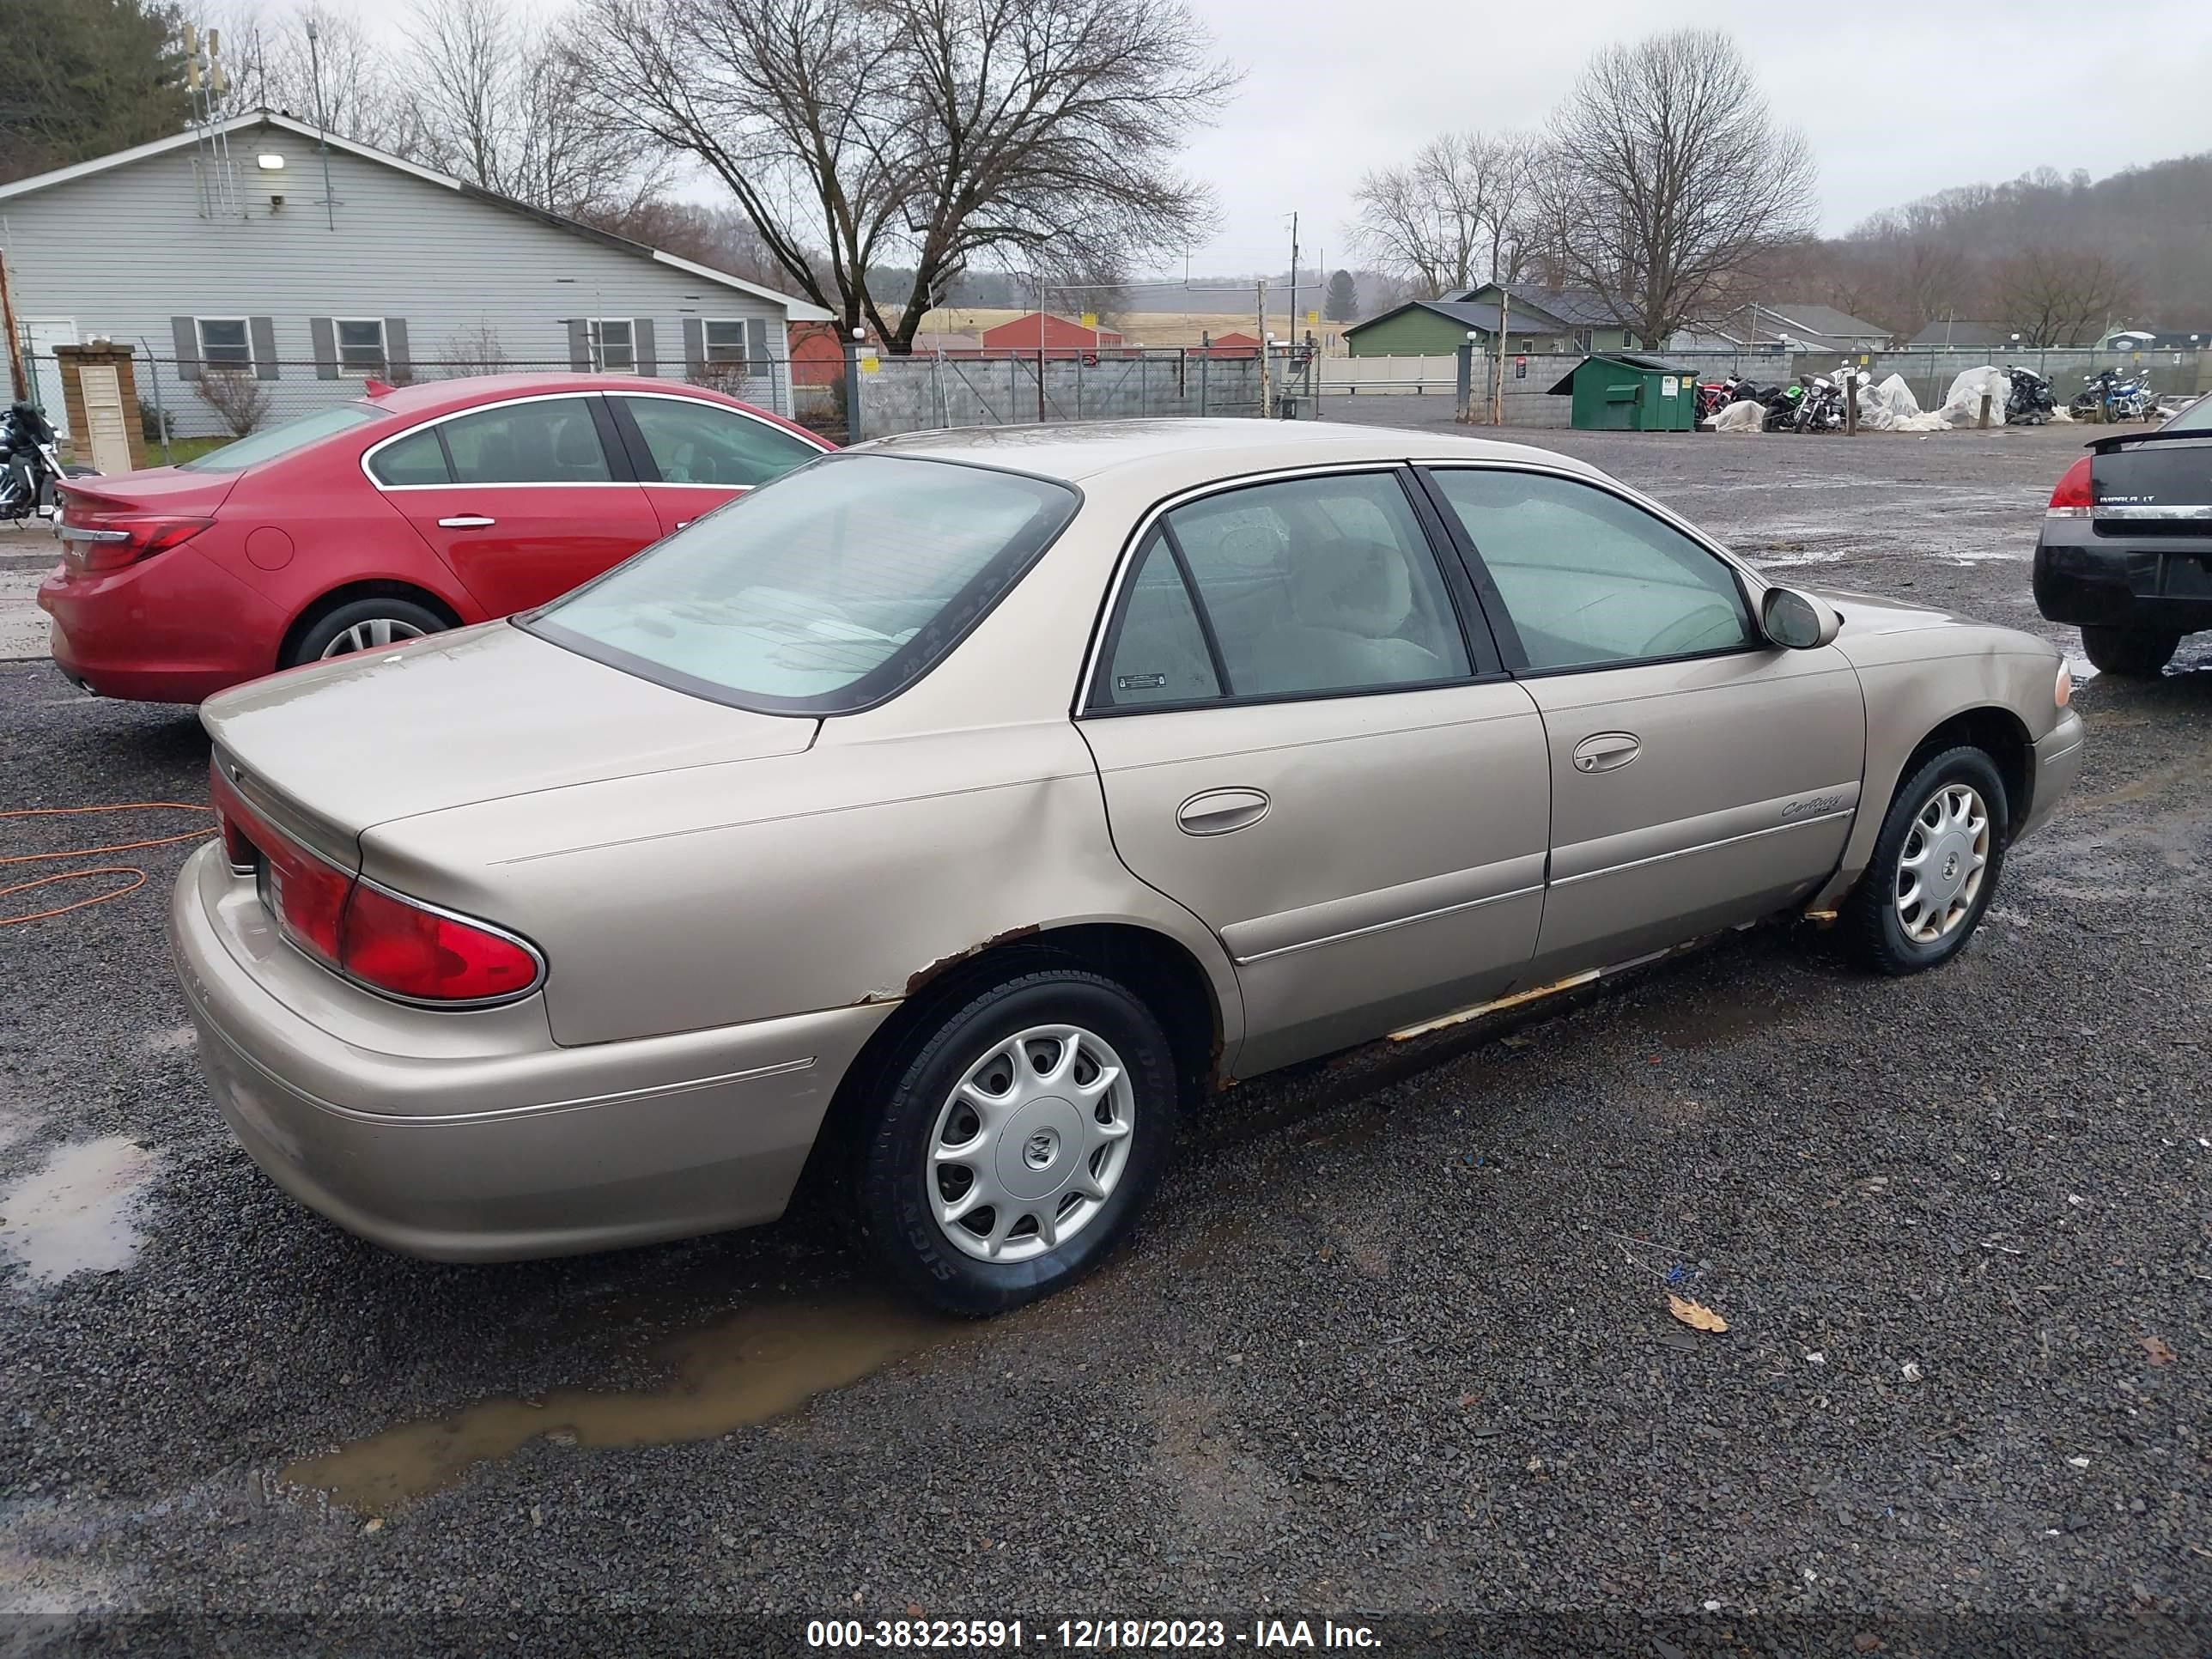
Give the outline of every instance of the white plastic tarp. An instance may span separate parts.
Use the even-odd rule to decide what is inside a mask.
[[[1746,431],[1756,433],[1761,431],[1765,409],[1761,404],[1752,400],[1741,400],[1726,405],[1710,422],[1715,431]]]

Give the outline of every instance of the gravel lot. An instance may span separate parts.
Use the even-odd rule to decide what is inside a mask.
[[[135,1644],[369,1653],[756,1651],[800,1646],[809,1618],[1142,1616],[1379,1621],[1393,1652],[2043,1652],[2204,1653],[2212,1474],[2212,1115],[2202,987],[2212,946],[2212,659],[2198,641],[2155,685],[2084,684],[2089,763],[2064,814],[2017,851],[1978,940],[1946,970],[1893,984],[1853,976],[1813,938],[1764,928],[1522,1023],[1241,1086],[1204,1114],[1136,1246],[1075,1293],[986,1327],[943,1327],[885,1308],[823,1219],[621,1255],[481,1269],[417,1264],[356,1242],[286,1200],[240,1153],[205,1101],[159,927],[178,845],[95,860],[151,873],[130,896],[0,936],[0,1654]],[[1846,441],[1548,434],[1799,580],[1884,591],[2039,629],[2026,584],[2039,506],[2080,440],[2064,429]],[[204,745],[189,714],[81,698],[44,662],[0,663],[0,810],[204,798]],[[176,814],[0,821],[0,855],[175,833]],[[1706,1336],[1667,1316],[1668,1275],[1732,1326]],[[33,568],[39,547],[0,550],[0,578]]]

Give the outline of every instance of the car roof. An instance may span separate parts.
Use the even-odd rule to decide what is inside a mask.
[[[726,394],[684,382],[637,376],[575,371],[553,371],[465,376],[414,381],[367,398],[367,402],[393,413],[414,416],[460,408],[482,401],[532,395],[616,391],[676,392],[720,400]]]
[[[1245,473],[1340,462],[1474,459],[1533,463],[1600,476],[1589,464],[1552,450],[1422,428],[1397,428],[1334,422],[1176,417],[1073,423],[969,428],[914,433],[880,439],[861,446],[857,453],[938,459],[992,466],[1073,483],[1124,468],[1184,473],[1192,484]]]

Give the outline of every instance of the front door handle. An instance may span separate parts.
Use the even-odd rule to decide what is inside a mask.
[[[1269,810],[1270,799],[1263,792],[1247,788],[1225,788],[1203,792],[1185,800],[1176,811],[1176,822],[1183,832],[1196,836],[1216,836],[1246,828],[1259,822]]]
[[[1595,773],[1614,769],[1632,763],[1640,751],[1640,739],[1630,733],[1615,732],[1595,734],[1584,739],[1573,751],[1573,764],[1578,772]]]
[[[457,529],[471,529],[493,526],[496,521],[492,517],[477,514],[462,514],[441,519],[438,522],[440,527]]]

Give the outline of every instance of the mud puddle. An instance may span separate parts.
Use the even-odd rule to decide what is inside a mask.
[[[856,1296],[824,1303],[753,1307],[674,1339],[654,1352],[676,1373],[671,1381],[632,1390],[559,1389],[539,1398],[487,1399],[447,1417],[402,1423],[331,1453],[297,1461],[282,1471],[280,1480],[327,1492],[339,1503],[364,1512],[380,1512],[449,1484],[476,1463],[506,1458],[535,1438],[598,1449],[620,1449],[705,1441],[792,1412],[818,1394],[849,1386],[890,1364],[949,1340],[970,1326],[884,1300]]]
[[[142,1237],[141,1200],[159,1159],[127,1136],[112,1136],[57,1148],[40,1169],[0,1191],[0,1256],[21,1263],[33,1283],[50,1285],[80,1272],[114,1272],[128,1267],[136,1258]]]

